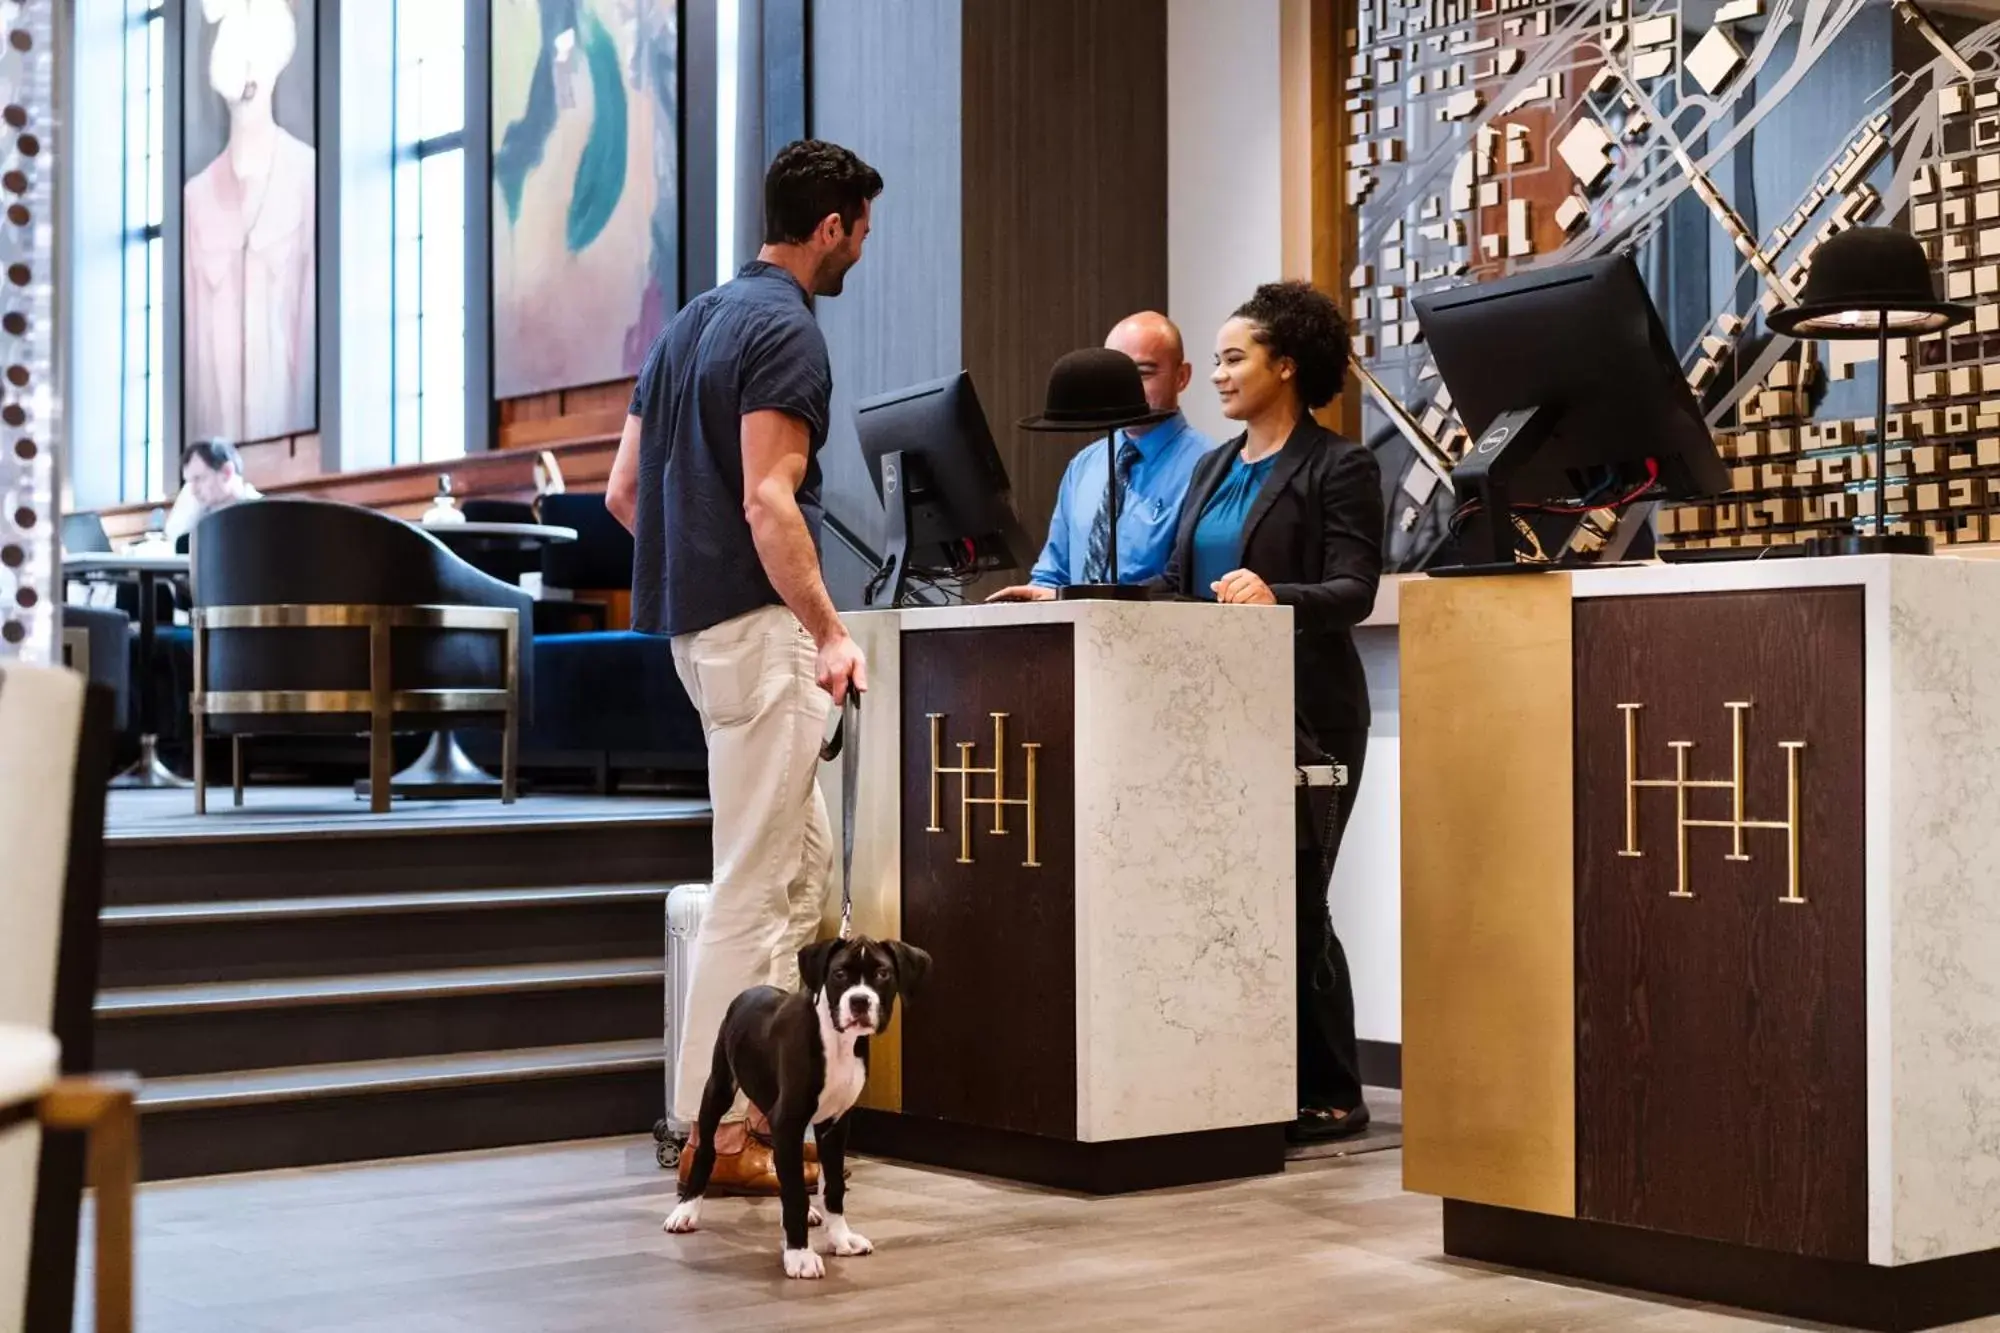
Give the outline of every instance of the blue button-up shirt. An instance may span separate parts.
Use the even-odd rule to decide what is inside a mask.
[[[1163,574],[1171,549],[1180,509],[1196,462],[1215,444],[1178,414],[1131,438],[1139,450],[1118,519],[1118,576],[1120,583],[1135,583]],[[1029,577],[1032,583],[1053,588],[1093,581],[1098,572],[1089,568],[1090,531],[1105,503],[1109,449],[1102,438],[1079,452],[1068,466],[1061,482],[1047,542]],[[1113,433],[1122,443],[1125,431]]]

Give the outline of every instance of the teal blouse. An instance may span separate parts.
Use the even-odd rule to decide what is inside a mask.
[[[1240,568],[1244,525],[1251,508],[1279,454],[1275,452],[1254,463],[1246,463],[1240,453],[1203,508],[1194,532],[1192,548],[1192,584],[1194,595],[1211,601],[1216,597],[1211,586],[1224,575]]]

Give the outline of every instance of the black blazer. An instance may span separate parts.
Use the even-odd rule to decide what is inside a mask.
[[[1241,565],[1266,581],[1279,604],[1293,607],[1296,711],[1302,732],[1322,745],[1335,733],[1364,730],[1371,722],[1366,681],[1350,630],[1372,612],[1381,570],[1385,514],[1379,466],[1372,450],[1321,427],[1308,415],[1285,443],[1245,519]],[[1166,570],[1151,586],[1182,597],[1211,596],[1192,587],[1194,533],[1203,509],[1246,444],[1242,435],[1203,456],[1192,473]]]

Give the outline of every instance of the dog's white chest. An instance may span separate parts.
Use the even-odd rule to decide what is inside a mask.
[[[820,1098],[813,1119],[813,1124],[821,1124],[845,1114],[857,1101],[865,1084],[866,1067],[854,1049],[854,1042],[823,1032],[823,1046],[826,1058],[826,1074]]]
[[[854,1052],[854,1045],[836,1040],[826,1044],[826,1085],[820,1089],[820,1107],[812,1115],[812,1124],[820,1125],[846,1114],[862,1094],[862,1085],[868,1082],[868,1068]]]

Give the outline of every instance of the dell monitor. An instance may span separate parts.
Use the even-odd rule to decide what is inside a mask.
[[[1451,474],[1461,515],[1467,518],[1459,548],[1466,565],[1514,565],[1515,512],[1578,512],[1650,498],[1688,499],[1727,491],[1730,477],[1638,271],[1628,255],[1621,254],[1418,296],[1412,304],[1441,376],[1473,443]]]
[[[859,402],[856,427],[863,457],[887,516],[887,552],[866,598],[869,607],[896,606],[913,574],[963,578],[980,571],[1019,568],[1029,545],[1012,503],[1009,480],[967,372],[961,373]]]

